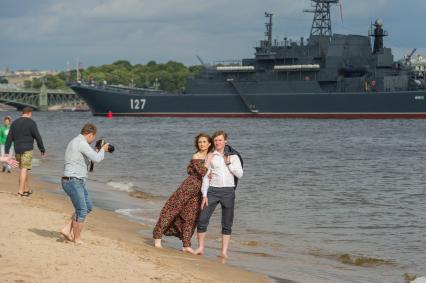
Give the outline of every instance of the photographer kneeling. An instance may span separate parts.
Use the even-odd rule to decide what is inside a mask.
[[[108,143],[103,144],[97,153],[90,145],[96,138],[97,129],[95,125],[91,124],[85,124],[81,131],[81,134],[70,141],[66,149],[65,155],[64,174],[61,181],[63,189],[70,198],[75,209],[75,211],[70,220],[61,231],[66,240],[73,241],[78,244],[82,243],[80,237],[86,215],[91,211],[93,206],[88,194],[85,183],[87,176],[88,167],[91,161],[96,162],[101,162],[104,158],[104,152],[108,151],[109,145]]]

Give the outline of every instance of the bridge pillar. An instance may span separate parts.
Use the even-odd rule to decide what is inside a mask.
[[[48,109],[48,92],[47,88],[44,83],[43,83],[40,89],[39,98],[39,104],[38,102],[39,110],[42,111],[47,111]]]

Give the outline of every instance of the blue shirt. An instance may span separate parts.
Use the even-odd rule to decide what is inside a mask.
[[[88,143],[84,136],[80,134],[76,137],[70,141],[66,149],[65,155],[64,172],[64,176],[69,177],[73,177],[83,179],[87,178],[87,174],[88,168],[90,161],[99,162],[104,159],[104,150],[102,149],[97,153]]]

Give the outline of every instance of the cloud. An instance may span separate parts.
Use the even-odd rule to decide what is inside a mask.
[[[115,59],[126,59],[134,63],[143,63],[153,59],[159,61],[174,59],[189,64],[198,63],[194,55],[199,55],[207,61],[247,57],[251,57],[254,52],[253,48],[264,36],[265,22],[264,11],[274,13],[274,37],[280,39],[286,36],[296,39],[309,36],[312,19],[312,14],[301,12],[310,7],[310,1],[278,0],[214,0],[76,0],[72,1],[64,0],[3,0],[0,15],[0,37],[2,41],[0,48],[0,69],[8,65],[13,66],[39,68],[63,68],[65,62],[80,56],[86,65],[110,63]],[[392,35],[384,41],[398,47],[414,46],[419,48],[426,46],[426,38],[417,35],[422,34],[422,26],[415,24],[423,19],[423,9],[410,9],[411,17],[404,17],[404,21],[400,21],[402,9],[407,9],[407,3],[403,1],[387,0],[359,0],[355,1],[343,0],[343,24],[340,18],[339,6],[332,8],[333,32],[344,33],[367,34],[371,20],[381,17],[385,22],[385,27]],[[411,0],[413,7],[426,7],[426,0]],[[34,54],[33,58],[26,55],[30,52]]]

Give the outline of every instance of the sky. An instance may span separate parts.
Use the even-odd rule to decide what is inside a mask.
[[[117,60],[127,60],[134,64],[145,64],[151,60],[162,62],[173,60],[189,65],[198,64],[197,54],[205,63],[213,63],[217,61],[250,58],[254,55],[254,47],[264,36],[266,19],[263,15],[265,11],[273,13],[273,38],[281,40],[285,37],[297,39],[309,36],[313,15],[302,11],[310,8],[311,1],[306,0],[125,0],[0,0],[0,70],[7,68],[14,70],[30,69],[39,70],[66,70],[76,66],[77,57],[84,67],[109,64]],[[426,54],[426,0],[341,0],[343,20],[338,6],[332,8],[333,33],[367,35],[371,22],[380,17],[384,22],[384,27],[390,35],[385,38],[385,47],[392,47],[396,60],[407,54],[414,48],[418,48],[418,53]]]

